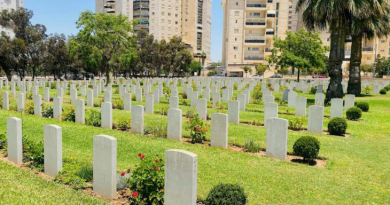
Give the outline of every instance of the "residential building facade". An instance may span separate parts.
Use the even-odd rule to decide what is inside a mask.
[[[23,0],[0,0],[0,11],[5,10],[11,11],[12,9],[16,10],[23,6]],[[5,32],[6,35],[11,37],[12,38],[16,35],[9,29],[4,28],[0,26],[0,33],[3,32]]]
[[[298,0],[224,0],[221,6],[224,11],[224,20],[222,62],[228,75],[232,75],[245,76],[242,67],[247,66],[252,67],[252,74],[256,74],[255,66],[259,64],[268,64],[266,60],[271,53],[273,48],[273,37],[277,38],[284,39],[286,31],[295,32],[304,28],[303,17],[302,12],[296,12],[296,7]],[[362,57],[362,64],[374,64],[376,54],[386,58],[390,56],[390,40],[386,37],[376,38],[363,40]],[[351,39],[347,37],[345,51],[345,60],[343,64],[343,71],[348,71],[351,51]],[[330,46],[330,31],[318,31],[324,46]]]
[[[203,52],[206,56],[206,63],[210,61],[211,49],[211,26],[212,4],[212,0],[96,0],[96,12],[104,12],[117,15],[122,14],[126,16],[131,20],[138,20],[137,25],[133,28],[136,32],[142,29],[154,35],[156,40],[164,40],[168,41],[174,36],[178,36],[182,38],[183,42],[187,44],[195,57],[200,57]]]

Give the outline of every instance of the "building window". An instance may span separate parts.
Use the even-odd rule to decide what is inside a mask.
[[[238,47],[236,46],[235,46],[232,48],[236,51],[238,51]]]
[[[236,2],[237,7],[238,6],[238,2]]]

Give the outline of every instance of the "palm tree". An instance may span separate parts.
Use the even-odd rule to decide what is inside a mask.
[[[361,69],[360,69],[362,54],[362,42],[363,38],[367,39],[371,39],[376,36],[380,38],[381,37],[390,33],[390,24],[389,20],[390,12],[390,5],[388,0],[377,1],[377,4],[369,4],[362,12],[355,16],[352,16],[351,26],[350,31],[352,39],[350,65],[348,87],[348,94],[360,95],[361,91]]]
[[[328,68],[328,72],[330,77],[330,81],[326,95],[326,102],[329,102],[333,98],[343,98],[342,77],[342,64],[345,57],[345,41],[348,27],[351,21],[351,14],[361,10],[366,5],[365,2],[369,3],[377,0],[299,0],[297,6],[297,11],[303,10],[303,17],[304,23],[308,30],[313,30],[317,28],[322,30],[329,29],[331,34],[330,37],[330,50]]]
[[[241,68],[246,74],[246,77],[248,72],[251,73],[252,71],[251,67],[247,66],[245,66]]]

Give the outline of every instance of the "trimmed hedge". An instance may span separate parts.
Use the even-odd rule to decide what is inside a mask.
[[[357,102],[356,105],[356,107],[360,108],[363,112],[368,112],[369,110],[369,104],[366,102]]]
[[[336,118],[331,119],[329,123],[328,124],[328,130],[331,135],[337,135],[341,136],[345,134],[346,132],[347,126],[347,122],[344,118],[340,118],[336,117]]]
[[[318,155],[320,148],[320,143],[315,137],[309,136],[302,136],[294,143],[293,147],[293,151],[295,155],[303,157],[303,160],[308,161],[310,161],[318,157]]]
[[[212,189],[208,195],[205,202],[206,205],[245,205],[247,202],[247,197],[244,192],[244,189],[237,184],[219,184],[213,188]]]
[[[361,118],[362,114],[362,110],[360,108],[356,107],[352,107],[348,109],[346,113],[347,119],[352,120],[357,120]]]

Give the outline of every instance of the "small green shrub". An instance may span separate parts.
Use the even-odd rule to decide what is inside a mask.
[[[387,90],[385,89],[381,89],[380,92],[381,95],[386,95],[387,94]]]
[[[300,130],[302,129],[304,124],[304,120],[303,117],[295,117],[294,119],[290,120],[289,121],[289,128],[293,130]]]
[[[149,123],[148,124],[145,128],[146,135],[147,134],[151,134],[157,137],[161,137],[166,138],[167,136],[167,122],[163,121],[163,120],[159,118],[155,120],[154,120]]]
[[[132,95],[132,101],[136,101],[136,95]]]
[[[73,108],[69,108],[63,112],[62,116],[62,120],[64,121],[75,122],[75,109]]]
[[[247,197],[245,193],[243,188],[237,184],[218,184],[218,185],[212,188],[207,197],[205,201],[205,205],[245,205],[247,202]]]
[[[316,94],[317,90],[317,88],[315,87],[311,87],[310,92],[312,94]]]
[[[261,100],[262,98],[262,94],[263,96],[262,92],[261,88],[262,88],[261,84],[257,84],[254,88],[253,90],[252,97],[254,100]]]
[[[252,138],[251,140],[250,138],[250,140],[245,142],[244,149],[248,151],[249,152],[255,153],[260,151],[260,144],[255,143]]]
[[[190,131],[191,141],[191,143],[202,143],[205,139],[206,134],[208,130],[207,127],[209,125],[206,125],[205,121],[199,118],[197,114],[195,114],[194,117],[187,121],[187,124],[186,129]]]
[[[42,116],[46,118],[53,118],[53,113],[54,115],[53,108],[52,106],[47,106],[49,107],[45,107],[45,109],[42,113]]]
[[[168,115],[169,105],[165,105],[167,106],[162,106],[161,109],[161,114],[164,115]]]
[[[124,108],[124,101],[121,99],[116,99],[112,105],[113,107],[113,109],[123,110]]]
[[[182,95],[182,99],[187,99],[188,96],[186,95],[188,94],[183,92]]]
[[[0,149],[6,149],[7,145],[7,138],[5,134],[0,134]]]
[[[117,127],[118,130],[126,131],[130,129],[131,129],[131,119],[121,118],[118,120]]]
[[[363,86],[362,93],[363,94],[368,94],[366,95],[371,94],[372,94],[373,90],[373,87],[371,86],[365,86],[364,88]]]
[[[318,157],[318,155],[320,148],[320,142],[314,137],[308,136],[305,136],[301,137],[295,142],[293,146],[293,150],[295,155],[303,157],[303,160],[308,161],[310,161]]]
[[[44,165],[44,147],[42,142],[36,142],[32,140],[25,136],[24,135],[22,139],[23,149],[23,161],[26,162],[30,162],[28,167],[35,168],[40,171],[43,171]]]
[[[346,113],[347,119],[352,120],[357,120],[361,118],[362,114],[362,110],[360,108],[356,107],[352,107],[348,109]]]
[[[346,133],[347,125],[347,121],[343,118],[336,118],[338,117],[331,119],[329,123],[328,124],[328,130],[331,135],[337,135],[341,136],[345,134]]]
[[[390,89],[390,85],[388,85],[383,89],[386,89],[388,92]]]
[[[90,186],[85,182],[92,182],[93,174],[93,169],[91,165],[80,164],[76,163],[73,159],[67,160],[69,159],[64,159],[63,169],[56,177],[54,181],[58,182],[62,184],[69,185],[74,189],[76,190],[89,188]]]
[[[51,86],[50,89],[56,89],[57,87],[57,85],[54,81],[52,84],[51,82]]]
[[[34,113],[34,103],[35,102],[31,101],[27,103],[25,107],[25,112],[28,114],[33,115]]]
[[[363,112],[368,112],[369,110],[369,104],[366,102],[357,102],[356,105],[356,107],[360,108]]]
[[[164,205],[164,166],[165,168],[163,159],[157,157],[156,159],[147,158],[141,153],[137,154],[139,155],[141,161],[139,165],[131,172],[131,176],[128,181],[129,186],[131,191],[132,191],[130,199],[131,204],[143,204]]]
[[[91,125],[95,127],[100,127],[101,125],[101,113],[99,111],[95,110],[89,110],[87,114],[86,121],[86,123],[87,125]]]

